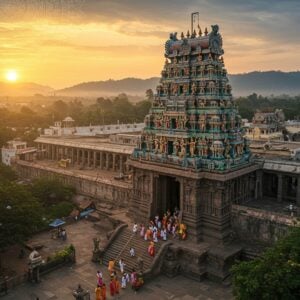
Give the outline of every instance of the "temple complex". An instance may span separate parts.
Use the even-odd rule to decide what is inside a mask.
[[[178,38],[176,33],[171,34],[165,45],[165,62],[151,108],[143,124],[120,124],[97,126],[76,127],[73,119],[68,117],[52,126],[36,139],[37,149],[36,159],[32,162],[22,157],[16,161],[16,168],[23,178],[33,178],[43,176],[55,177],[74,186],[78,193],[93,198],[97,208],[103,211],[103,204],[113,208],[125,208],[131,221],[146,224],[157,215],[161,216],[167,211],[180,211],[180,219],[187,227],[187,241],[174,241],[162,246],[155,263],[151,270],[175,275],[178,270],[183,274],[198,280],[208,275],[222,280],[228,276],[230,267],[236,257],[240,257],[257,243],[270,244],[286,233],[288,227],[293,225],[300,206],[300,143],[270,138],[282,134],[283,114],[278,110],[273,113],[259,112],[254,116],[252,125],[245,130],[231,91],[224,62],[222,40],[218,25],[212,25],[211,32],[192,29]],[[124,242],[128,247],[129,229],[114,233],[114,250],[105,254],[106,259],[123,251]],[[291,124],[296,132],[298,124]]]
[[[198,241],[204,240],[225,241],[230,234],[231,204],[257,197],[255,191],[257,184],[257,165],[253,164],[249,147],[249,141],[245,138],[240,115],[232,97],[231,88],[224,65],[222,41],[218,25],[213,25],[210,33],[192,32],[178,39],[176,33],[171,34],[165,46],[165,55],[166,59],[160,83],[149,114],[145,118],[145,127],[142,133],[140,146],[133,151],[130,163],[133,169],[133,197],[130,209],[140,221],[148,219],[157,213],[161,214],[168,209],[172,210],[176,207],[183,211],[183,217],[184,223],[188,224],[190,236],[193,240]]]

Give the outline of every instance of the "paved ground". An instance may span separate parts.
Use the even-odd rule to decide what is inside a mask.
[[[86,221],[79,222],[66,227],[68,234],[68,243],[72,242],[77,250],[77,263],[71,267],[64,267],[42,277],[41,283],[37,284],[33,284],[27,283],[17,287],[15,290],[10,290],[8,294],[1,299],[14,300],[35,300],[38,296],[40,300],[60,299],[63,300],[74,299],[71,293],[74,288],[80,283],[85,288],[91,291],[91,299],[95,299],[94,291],[96,282],[96,272],[98,268],[104,273],[104,283],[109,284],[108,273],[106,267],[97,265],[91,261],[91,255],[93,247],[93,237],[101,235],[93,226],[93,223]],[[211,299],[221,300],[233,299],[230,288],[208,281],[201,282],[201,283],[179,276],[173,279],[170,279],[164,276],[160,276],[146,284],[136,295],[129,286],[124,290],[122,290],[118,298],[114,297],[116,299],[137,299],[150,300],[168,299],[172,300]],[[107,299],[114,299],[108,295]]]

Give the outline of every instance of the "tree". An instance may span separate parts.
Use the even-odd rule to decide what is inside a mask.
[[[287,299],[292,300],[300,299],[300,227],[296,227],[291,230],[290,234],[275,244],[275,246],[266,251],[262,257],[249,262],[242,262],[233,266],[232,271],[233,279],[234,293],[237,299],[244,300],[260,299],[271,300]]]
[[[11,244],[22,242],[39,228],[42,224],[43,209],[37,200],[31,194],[27,187],[8,181],[0,184],[0,212],[1,210],[0,219],[0,250]]]
[[[17,175],[15,171],[10,167],[2,163],[0,163],[0,182],[2,182],[2,183],[6,181],[13,181],[17,179]]]

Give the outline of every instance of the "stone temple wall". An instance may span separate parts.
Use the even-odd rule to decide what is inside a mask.
[[[283,215],[258,209],[251,208],[243,206],[236,205],[232,205],[232,214],[231,216],[232,228],[235,233],[239,239],[244,242],[256,242],[268,245],[274,243],[280,238],[287,234],[288,228],[293,225],[293,217]]]
[[[21,178],[31,179],[35,178],[44,177],[55,178],[65,183],[75,187],[78,194],[80,194],[94,198],[96,206],[100,206],[102,204],[108,204],[114,207],[128,207],[131,195],[131,188],[100,181],[96,177],[86,176],[80,176],[72,174],[72,172],[69,174],[62,170],[49,170],[42,167],[37,164],[33,164],[28,162],[23,161],[19,161],[16,165],[17,171]]]

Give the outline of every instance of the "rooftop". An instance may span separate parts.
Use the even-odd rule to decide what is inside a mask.
[[[34,142],[40,143],[70,147],[80,148],[85,149],[103,151],[122,154],[132,154],[134,146],[128,145],[123,145],[112,143],[111,144],[109,138],[75,137],[38,137]]]

